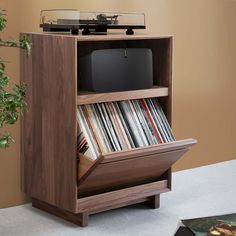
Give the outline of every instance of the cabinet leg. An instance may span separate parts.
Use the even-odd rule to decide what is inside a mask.
[[[47,212],[57,216],[82,227],[86,227],[88,224],[88,213],[85,212],[76,214],[59,208],[57,207],[44,202],[33,198],[32,201],[32,206],[39,209]]]
[[[149,202],[148,200],[148,204],[152,209],[156,209],[160,207],[160,194],[152,196],[151,195]]]
[[[79,226],[84,227],[88,226],[88,214],[86,213],[80,213],[81,215],[81,225]]]

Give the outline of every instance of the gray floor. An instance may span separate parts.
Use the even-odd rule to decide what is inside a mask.
[[[162,194],[161,201],[161,208],[154,210],[138,205],[111,211],[90,216],[88,228],[81,228],[67,222],[58,218],[33,208],[29,204],[0,210],[0,236],[8,236],[12,235],[23,236],[37,236],[41,235],[52,236],[66,236],[70,235],[89,236],[109,236],[113,235],[132,236],[172,236],[180,224],[181,219],[232,213],[236,213],[236,160],[235,160],[208,166],[179,172],[173,174],[173,192]]]

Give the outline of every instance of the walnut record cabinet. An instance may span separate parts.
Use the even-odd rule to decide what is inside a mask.
[[[27,33],[31,39],[32,45],[31,55],[27,57],[26,52],[22,50],[20,55],[21,81],[27,83],[27,99],[28,109],[21,121],[21,185],[22,191],[32,198],[32,206],[44,210],[81,226],[86,226],[88,222],[88,216],[95,213],[138,203],[147,202],[151,208],[159,208],[160,194],[171,190],[171,166],[197,142],[193,139],[187,139],[161,144],[110,153],[101,156],[95,161],[84,158],[77,159],[77,139],[78,127],[76,119],[76,109],[78,105],[124,100],[143,98],[157,97],[168,120],[171,125],[172,83],[172,37],[162,37],[150,35],[119,35],[75,36],[45,33]],[[151,48],[153,56],[153,87],[149,89],[102,93],[81,91],[78,82],[78,78],[80,69],[78,64],[79,58],[97,49],[128,48]]]

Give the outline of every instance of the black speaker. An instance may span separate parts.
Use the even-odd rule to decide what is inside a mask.
[[[78,86],[80,90],[88,90],[98,92],[103,92],[122,91],[129,90],[146,89],[152,87],[153,83],[153,72],[152,53],[151,49],[145,48],[118,48],[116,49],[109,49],[95,50],[90,54],[80,58],[79,63],[79,75]]]

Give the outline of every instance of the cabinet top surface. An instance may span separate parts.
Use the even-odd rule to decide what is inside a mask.
[[[109,33],[106,35],[75,35],[56,33],[44,33],[30,32],[26,32],[22,34],[40,35],[43,36],[43,35],[47,36],[58,37],[73,38],[77,41],[95,41],[114,40],[129,40],[148,39],[165,39],[172,38],[172,36],[170,35],[166,35],[146,34],[142,34],[138,33],[133,35],[129,35],[118,33]]]

